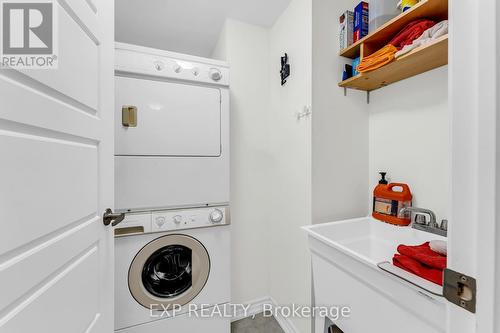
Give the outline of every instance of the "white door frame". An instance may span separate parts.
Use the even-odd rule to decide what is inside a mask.
[[[447,332],[452,333],[494,333],[498,312],[498,292],[494,282],[500,278],[496,272],[495,267],[500,268],[497,248],[500,242],[495,242],[500,231],[496,227],[497,211],[500,206],[497,193],[499,189],[497,182],[497,144],[498,68],[498,27],[497,18],[499,10],[496,0],[450,0],[449,104],[450,104],[452,158],[451,188],[451,215],[449,237],[449,268],[477,278],[477,311],[475,315],[464,310],[450,303],[448,307]]]

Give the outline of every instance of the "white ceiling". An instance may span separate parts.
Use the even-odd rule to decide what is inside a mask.
[[[249,23],[264,26],[271,26],[288,5],[291,0],[115,0],[115,37],[117,41],[135,44],[206,57],[210,56],[217,41],[224,22],[226,18],[233,18]]]

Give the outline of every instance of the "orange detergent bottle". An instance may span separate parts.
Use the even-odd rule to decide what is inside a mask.
[[[381,176],[379,183],[374,189],[373,206],[372,216],[376,219],[393,225],[406,226],[411,223],[409,214],[403,215],[399,213],[401,209],[412,205],[412,195],[409,187],[407,184],[399,183],[390,183],[389,185],[385,178],[386,174],[385,172],[380,172]]]

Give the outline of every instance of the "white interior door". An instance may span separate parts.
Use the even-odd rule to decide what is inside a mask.
[[[113,332],[113,241],[111,228],[103,225],[101,213],[113,204],[113,144],[112,140],[113,96],[113,1],[75,0],[60,0],[53,3],[57,8],[59,69],[41,70],[28,70],[0,69],[0,333],[46,332],[50,333]]]
[[[452,135],[452,191],[448,265],[451,270],[476,278],[477,284],[476,312],[473,313],[451,303],[448,304],[447,328],[449,333],[496,333],[500,331],[498,311],[500,294],[497,287],[498,281],[499,242],[498,213],[498,151],[498,119],[499,41],[498,15],[500,11],[496,0],[483,1],[450,1],[450,59],[449,72],[451,129]]]

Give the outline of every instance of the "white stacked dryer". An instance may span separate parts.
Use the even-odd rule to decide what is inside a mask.
[[[126,213],[125,220],[115,228],[115,331],[122,333],[184,332],[230,333],[230,319],[225,317],[200,318],[190,315],[189,307],[194,305],[207,308],[217,308],[230,302],[230,231],[229,196],[229,67],[223,62],[120,43],[116,45],[115,190],[115,206],[118,211]],[[171,310],[176,306],[181,307],[177,313],[165,313],[165,307]]]
[[[229,69],[226,63],[218,61],[125,44],[118,43],[116,47],[115,84],[116,95],[115,132],[115,208],[120,211],[138,211],[170,208],[224,205],[229,202]],[[124,113],[129,108],[135,111],[135,124],[125,125]]]

